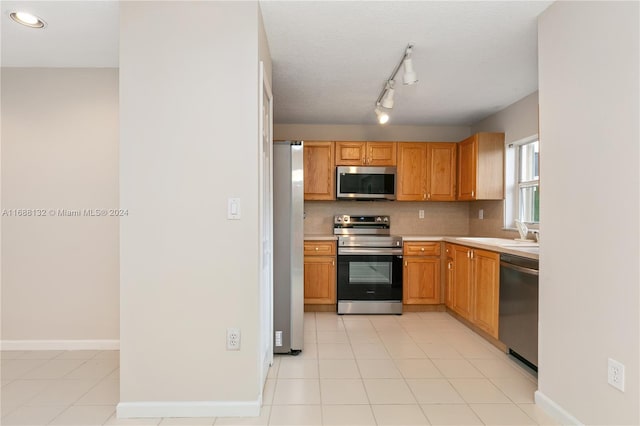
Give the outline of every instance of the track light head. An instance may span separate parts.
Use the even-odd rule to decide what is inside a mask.
[[[381,101],[381,106],[388,109],[392,109],[394,105],[394,93],[395,91],[394,86],[394,82],[395,81],[391,80],[387,82],[385,92],[383,97]]]
[[[410,47],[406,49],[405,58],[403,62],[404,68],[403,83],[406,85],[413,85],[418,81],[416,72],[414,70],[411,56],[412,52],[412,48]]]
[[[386,124],[389,120],[389,115],[385,112],[380,109],[379,104],[374,110],[377,117],[379,123],[382,124]]]

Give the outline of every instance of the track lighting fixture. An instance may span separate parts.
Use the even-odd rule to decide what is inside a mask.
[[[389,115],[385,112],[380,109],[380,105],[378,102],[377,106],[378,105],[375,109],[375,111],[378,121],[380,124],[384,124],[388,122],[389,120]]]
[[[389,114],[385,112],[380,108],[392,109],[394,105],[395,85],[395,79],[400,67],[404,65],[403,83],[406,85],[411,85],[417,83],[417,75],[414,69],[411,56],[414,44],[409,42],[402,57],[398,64],[394,69],[390,76],[386,81],[376,101],[376,106],[375,111],[379,124],[386,124],[389,120]]]
[[[394,102],[394,92],[395,94],[394,83],[396,83],[392,80],[388,81],[387,80],[386,86],[385,93],[381,101],[382,108],[383,107],[389,109],[393,108]]]
[[[418,82],[416,73],[413,68],[412,57],[411,59],[412,48],[407,48],[405,58],[403,62],[404,64],[404,68],[403,83],[406,85],[412,85]]]

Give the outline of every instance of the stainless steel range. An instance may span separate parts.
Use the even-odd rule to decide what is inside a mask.
[[[334,217],[334,234],[338,236],[338,257],[337,282],[338,314],[402,314],[402,237],[390,236],[390,218],[386,216],[361,216],[339,215]]]

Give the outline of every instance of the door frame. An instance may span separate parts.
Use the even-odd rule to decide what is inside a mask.
[[[264,68],[264,62],[260,60],[259,73],[259,142],[260,146],[259,173],[259,189],[260,281],[260,312],[259,319],[260,341],[259,350],[260,392],[261,396],[268,373],[269,368],[273,363],[273,225],[273,183],[272,179],[273,155],[273,97],[270,84]],[[268,122],[265,123],[265,101],[267,104]]]

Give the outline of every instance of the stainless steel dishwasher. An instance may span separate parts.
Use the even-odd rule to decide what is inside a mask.
[[[507,346],[509,353],[528,364],[537,372],[538,358],[538,260],[521,257],[508,254],[500,254],[500,289],[499,312],[499,339]]]

